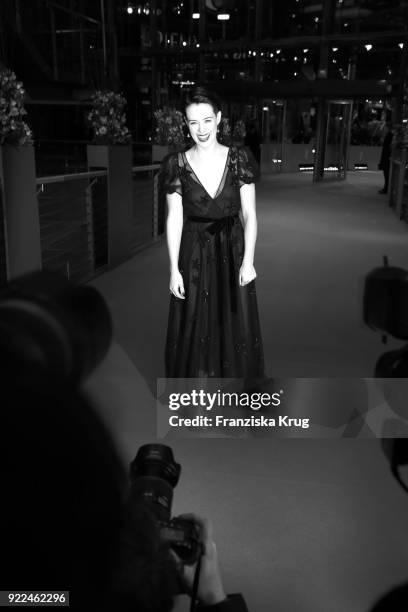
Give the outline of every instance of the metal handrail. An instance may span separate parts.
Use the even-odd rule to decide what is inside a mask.
[[[161,166],[161,164],[150,164],[152,165],[134,166],[132,168],[132,172],[140,172],[150,170],[155,170],[160,168]]]
[[[85,144],[85,145],[94,144],[88,139],[54,139],[40,138],[36,140],[36,144],[46,143],[61,144],[76,144],[80,145]],[[128,143],[133,146],[142,146],[151,147],[153,143],[144,141],[133,141],[133,140]],[[27,100],[25,104],[38,104],[41,102],[37,100],[31,101]],[[82,101],[86,105],[90,105],[92,101]],[[52,103],[57,105],[58,101],[53,100]],[[75,101],[74,99],[73,103],[77,103],[82,102],[80,101]]]
[[[101,170],[97,171],[90,171],[78,173],[74,173],[61,175],[54,175],[36,178],[36,184],[38,185],[51,183],[72,181],[87,178],[92,178],[100,176],[107,176],[107,170]],[[156,170],[160,168],[162,164],[150,164],[152,165],[134,166],[132,168],[132,172],[139,172],[151,170]]]
[[[72,181],[87,178],[92,178],[100,176],[107,176],[107,170],[102,170],[98,171],[92,171],[60,175],[54,175],[42,177],[36,177],[36,183],[37,185],[53,183],[62,182]]]

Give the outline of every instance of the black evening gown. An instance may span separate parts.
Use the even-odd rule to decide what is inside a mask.
[[[250,151],[242,147],[229,147],[222,180],[214,197],[210,197],[187,161],[185,153],[172,153],[163,160],[160,176],[161,187],[165,193],[179,193],[182,197],[184,220],[179,256],[179,269],[183,277],[185,293],[185,300],[171,296],[165,354],[166,378],[220,377],[242,378],[253,380],[264,378],[264,361],[255,285],[255,280],[241,288],[239,284],[239,272],[244,253],[244,232],[240,217],[240,186],[259,180],[259,168]]]

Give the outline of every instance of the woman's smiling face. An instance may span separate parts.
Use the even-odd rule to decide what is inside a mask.
[[[217,127],[221,119],[221,113],[219,110],[216,115],[213,108],[210,104],[204,103],[197,104],[190,104],[186,109],[186,121],[192,138],[198,146],[205,147],[211,144],[216,140],[217,132]]]

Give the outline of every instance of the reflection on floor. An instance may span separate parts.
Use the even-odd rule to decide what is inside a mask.
[[[250,611],[267,612],[365,612],[380,593],[408,576],[408,531],[406,527],[408,499],[393,481],[377,440],[291,440],[250,438],[246,439],[172,440],[171,445],[184,470],[175,493],[174,512],[194,511],[212,518],[227,590],[244,592]],[[312,185],[306,176],[270,176],[258,186],[259,235],[256,263],[258,277],[257,287],[268,370],[273,377],[371,377],[377,356],[384,350],[377,335],[365,329],[361,322],[360,280],[387,254],[393,264],[405,266],[408,260],[408,227],[398,221],[377,191],[381,184],[380,173],[351,174],[346,184],[330,183]],[[106,360],[86,385],[114,435],[125,464],[131,460],[140,444],[155,441],[155,408],[152,392],[157,377],[163,374],[162,360],[168,305],[168,267],[164,242],[137,255],[134,259],[92,283],[103,292],[111,308],[115,325],[115,341]],[[177,610],[188,610],[184,599]]]

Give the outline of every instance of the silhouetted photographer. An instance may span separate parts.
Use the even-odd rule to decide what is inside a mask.
[[[90,401],[81,390],[81,384],[106,355],[112,336],[111,316],[101,295],[93,288],[74,285],[58,275],[43,272],[28,275],[12,282],[0,293],[0,356],[1,406],[0,451],[2,502],[0,506],[0,590],[51,591],[70,591],[70,607],[99,611],[169,612],[173,607],[175,595],[183,592],[191,594],[191,609],[226,612],[246,611],[245,603],[240,596],[226,597],[222,584],[211,522],[193,514],[171,519],[172,492],[182,469],[174,460],[171,449],[153,444],[141,448],[131,466],[130,482],[111,438]]]
[[[404,438],[392,439],[382,439],[382,446],[390,464],[391,472],[404,490],[408,493],[408,478],[406,478],[408,462],[408,439]],[[408,582],[396,586],[387,593],[381,597],[370,612],[405,612],[408,608]]]

